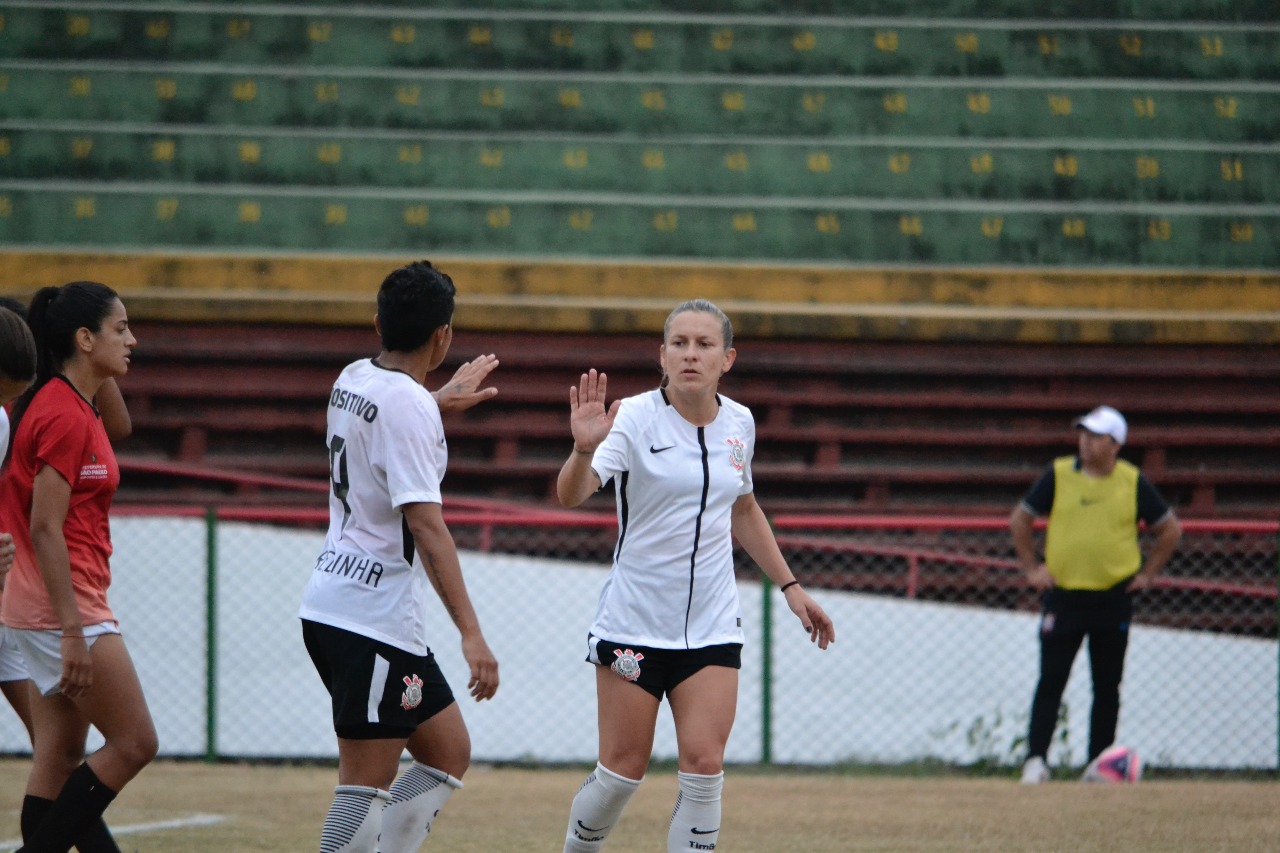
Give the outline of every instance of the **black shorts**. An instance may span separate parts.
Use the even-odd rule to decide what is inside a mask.
[[[315,667],[331,696],[334,728],[338,737],[348,739],[377,739],[408,738],[418,726],[454,702],[454,697],[432,654],[420,656],[353,632],[303,619],[302,623],[304,643]]]
[[[1045,635],[1088,635],[1096,631],[1128,633],[1133,610],[1133,595],[1127,589],[1128,579],[1119,585],[1103,590],[1074,590],[1052,587],[1043,594],[1042,603],[1041,633]]]
[[[740,670],[742,644],[722,644],[693,649],[663,649],[615,643],[588,634],[588,661],[598,666],[608,666],[616,676],[635,683],[659,700],[683,681],[707,666],[722,666]]]

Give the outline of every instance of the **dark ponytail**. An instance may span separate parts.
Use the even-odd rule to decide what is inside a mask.
[[[76,334],[80,328],[87,328],[96,333],[101,331],[103,322],[111,313],[118,294],[108,286],[96,282],[78,281],[59,287],[45,287],[35,293],[28,309],[27,322],[33,336],[36,350],[35,383],[15,403],[11,418],[11,435],[16,435],[20,420],[37,392],[51,379],[62,372],[64,363],[76,352]]]

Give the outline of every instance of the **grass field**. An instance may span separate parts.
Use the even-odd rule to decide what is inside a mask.
[[[729,768],[719,849],[723,853],[832,853],[850,851],[1125,851],[1129,853],[1178,853],[1182,851],[1274,851],[1280,848],[1280,783],[1274,781],[1162,780],[1157,777],[1135,786],[1088,786],[1067,780],[1027,789],[1010,778],[978,778],[950,775],[890,776]],[[336,774],[333,767],[157,762],[130,785],[112,806],[107,816],[125,852],[244,853],[315,850]],[[585,774],[585,769],[526,769],[477,766],[465,777],[465,789],[452,798],[424,849],[439,853],[560,853],[568,804]],[[674,771],[655,767],[605,847],[611,853],[654,853],[665,850],[665,833],[675,794]],[[29,763],[22,759],[0,759],[0,844],[17,840],[20,801]]]

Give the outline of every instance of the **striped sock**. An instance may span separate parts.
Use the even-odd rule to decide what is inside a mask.
[[[335,795],[325,819],[320,844],[320,853],[372,853],[376,852],[383,808],[390,797],[389,793],[374,787],[349,785],[340,785],[335,788]]]
[[[454,790],[463,788],[462,782],[446,773],[421,763],[415,762],[390,787],[391,799],[383,814],[381,839],[379,845],[380,853],[416,853],[429,834],[433,821]]]

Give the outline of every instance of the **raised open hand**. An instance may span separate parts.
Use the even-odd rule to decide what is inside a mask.
[[[575,447],[584,452],[592,452],[604,439],[611,429],[621,401],[616,399],[607,409],[605,404],[607,383],[607,375],[591,369],[582,375],[578,387],[570,387],[570,425]]]
[[[442,412],[460,412],[495,396],[498,392],[496,386],[480,389],[480,385],[498,365],[498,360],[495,354],[486,354],[478,357],[461,365],[450,380],[434,394]]]

